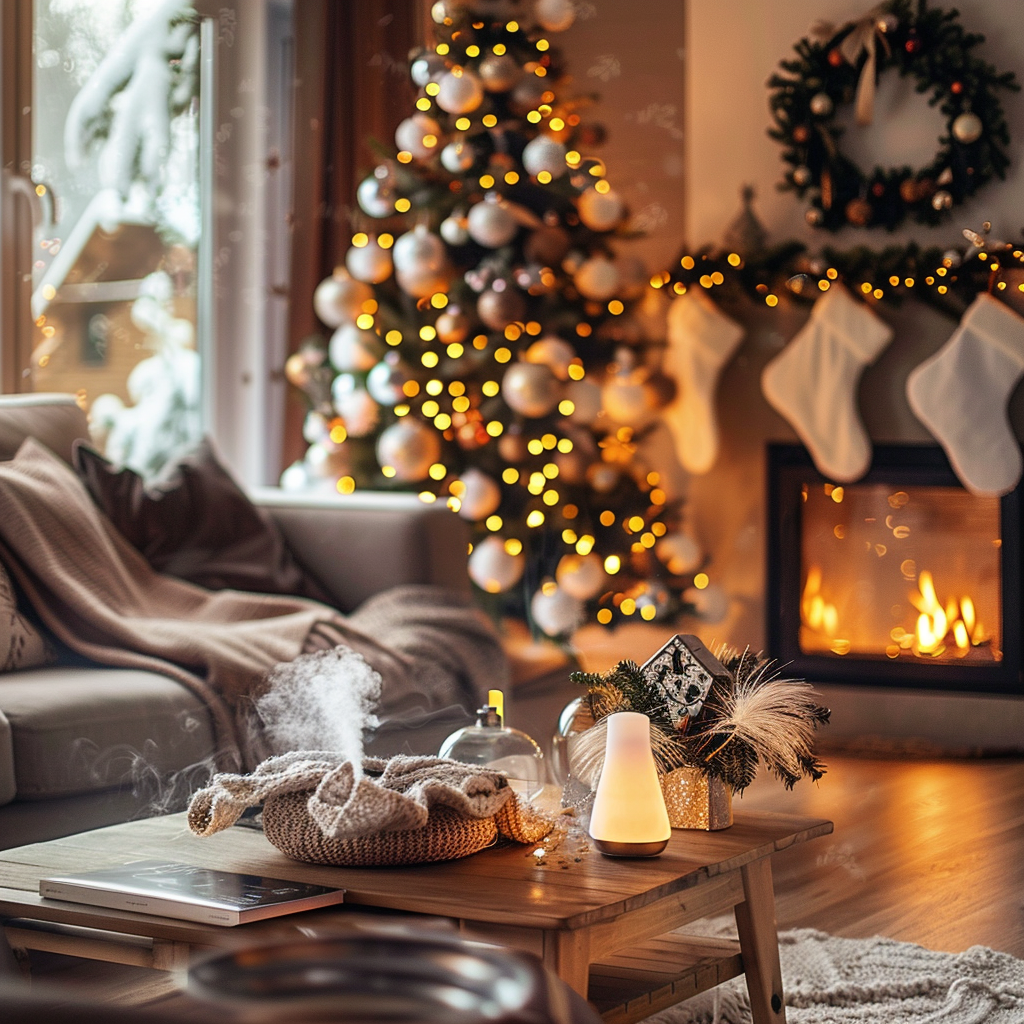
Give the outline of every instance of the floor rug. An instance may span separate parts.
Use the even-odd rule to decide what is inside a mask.
[[[780,932],[780,955],[789,1024],[1024,1024],[1024,961],[979,945],[958,954],[932,951],[916,945],[883,938],[847,939],[808,929]],[[740,978],[648,1018],[643,1024],[751,1024],[744,980]]]

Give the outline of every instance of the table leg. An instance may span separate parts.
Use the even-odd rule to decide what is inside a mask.
[[[753,1024],[784,1024],[786,1018],[783,994],[770,860],[766,857],[740,868],[745,900],[734,908],[745,975],[751,1006]]]
[[[586,999],[589,983],[590,951],[590,938],[588,929],[544,931],[542,963],[576,992]]]

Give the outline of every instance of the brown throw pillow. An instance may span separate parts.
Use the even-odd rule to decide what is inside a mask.
[[[55,651],[41,633],[18,609],[15,590],[5,567],[0,564],[0,672],[31,668],[50,663],[55,660]]]
[[[116,528],[143,555],[154,569],[212,590],[231,589],[260,593],[297,595],[331,603],[328,593],[296,563],[280,532],[270,515],[252,503],[215,456],[207,438],[176,460],[148,484],[130,468],[118,468],[83,441],[74,443],[73,466],[94,500]]]

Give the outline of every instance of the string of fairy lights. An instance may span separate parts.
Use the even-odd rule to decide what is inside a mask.
[[[820,256],[812,257],[796,242],[751,255],[710,250],[682,255],[674,269],[653,275],[650,285],[682,296],[691,287],[702,287],[726,304],[741,296],[775,309],[786,297],[810,302],[839,282],[868,304],[880,302],[897,304],[912,296],[953,316],[959,316],[975,297],[983,291],[1006,301],[1014,290],[1024,294],[1024,248],[993,240],[968,229],[964,233],[971,242],[966,252],[936,247],[923,249],[913,243],[877,251],[862,246],[846,251],[826,248]]]

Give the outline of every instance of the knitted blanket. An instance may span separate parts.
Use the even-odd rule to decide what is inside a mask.
[[[957,954],[929,950],[913,944],[884,938],[847,939],[806,928],[779,933],[780,954],[788,1024],[1020,1024],[1024,1019],[1024,961],[979,945]],[[642,1024],[750,1024],[750,1011],[743,979],[737,979],[646,1019]]]
[[[485,618],[466,602],[433,587],[409,587],[381,595],[351,619],[308,599],[225,591],[212,592],[154,571],[96,507],[70,467],[30,437],[10,462],[0,463],[0,556],[46,626],[69,648],[99,664],[146,669],[172,677],[200,696],[210,709],[217,732],[221,768],[252,767],[266,752],[251,734],[251,704],[272,668],[305,652],[342,643],[363,656],[383,677],[382,711],[412,691],[430,708],[478,702],[489,686],[501,685],[506,667],[500,644]]]

